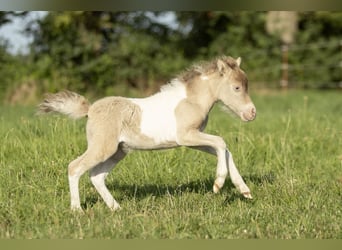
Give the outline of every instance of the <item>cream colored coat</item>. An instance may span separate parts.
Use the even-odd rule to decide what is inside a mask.
[[[208,114],[215,103],[220,101],[244,121],[252,121],[256,116],[256,109],[248,94],[248,83],[245,73],[239,68],[241,59],[234,60],[230,57],[223,56],[212,61],[199,65],[195,65],[161,88],[160,92],[146,98],[105,97],[91,104],[82,96],[69,91],[63,91],[56,94],[48,94],[43,102],[39,106],[39,113],[59,112],[76,119],[87,116],[87,137],[88,147],[85,153],[70,163],[68,168],[69,182],[71,197],[71,209],[81,210],[78,185],[80,176],[90,169],[91,181],[110,209],[116,210],[120,207],[105,185],[105,178],[110,170],[131,150],[149,150],[182,146],[192,147],[216,155],[218,160],[217,164],[216,179],[213,186],[213,190],[216,194],[222,187],[229,171],[233,184],[247,198],[252,198],[249,189],[241,177],[228,150],[224,141],[221,137],[204,133],[203,131],[207,122]]]

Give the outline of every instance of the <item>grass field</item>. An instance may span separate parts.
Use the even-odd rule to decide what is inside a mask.
[[[237,166],[255,198],[250,201],[241,197],[228,179],[220,194],[213,194],[212,185],[215,177],[216,163],[215,157],[185,148],[181,148],[165,151],[135,152],[127,156],[108,176],[107,183],[111,191],[123,209],[114,213],[110,212],[93,187],[87,175],[81,178],[80,191],[84,214],[69,212],[69,195],[67,179],[67,164],[86,149],[85,120],[71,121],[61,116],[35,117],[33,107],[0,107],[0,238],[181,238],[203,239],[258,238],[284,239],[293,238],[342,238],[342,92],[313,92],[293,91],[286,93],[260,93],[252,96],[258,111],[257,119],[250,123],[244,123],[216,108],[212,112],[206,132],[223,136],[233,155]]]

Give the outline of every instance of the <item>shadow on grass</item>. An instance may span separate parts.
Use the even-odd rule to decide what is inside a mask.
[[[276,179],[276,175],[272,172],[270,172],[263,175],[251,175],[244,177],[244,180],[255,185],[260,186],[266,184],[270,184],[274,183]]]
[[[166,195],[181,195],[185,193],[196,193],[203,194],[211,192],[214,179],[206,179],[204,180],[200,179],[190,182],[176,185],[164,184],[155,184],[133,185],[109,185],[109,188],[120,191],[124,195],[129,198],[135,198],[139,199],[144,198],[148,196],[162,197]],[[229,186],[229,181],[228,184]]]
[[[115,198],[119,200],[124,199],[143,199],[149,196],[160,197],[168,196],[170,195],[175,196],[179,196],[185,193],[190,193],[205,194],[211,192],[213,187],[214,178],[209,178],[201,181],[201,179],[186,183],[177,185],[159,184],[130,185],[129,184],[111,183],[107,184],[108,189],[112,192],[114,191],[116,193]],[[228,195],[224,202],[224,206],[230,204],[237,200],[246,201],[249,199],[244,198],[242,195],[235,191],[235,187],[228,177],[224,186],[221,191]],[[271,172],[264,175],[249,175],[242,178],[248,183],[252,183],[258,186],[264,185],[266,183],[272,184],[275,180],[275,175]],[[86,208],[94,206],[100,199],[102,201],[99,196],[88,196],[85,203],[81,205]]]

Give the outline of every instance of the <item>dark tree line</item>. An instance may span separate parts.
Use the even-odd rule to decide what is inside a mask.
[[[146,91],[152,91],[196,60],[203,60],[223,54],[243,58],[243,67],[247,72],[250,79],[258,84],[266,83],[266,86],[276,86],[280,78],[281,42],[279,36],[267,32],[265,26],[267,12],[173,12],[174,18],[171,25],[160,23],[159,18],[170,14],[170,12],[114,12],[106,11],[80,12],[49,12],[44,18],[28,24],[24,32],[34,36],[29,55],[11,55],[6,52],[7,43],[1,39],[0,56],[2,82],[1,86],[2,98],[24,84],[33,84],[38,92],[53,91],[65,88],[97,94],[142,94]],[[308,46],[326,44],[340,44],[342,29],[342,14],[338,12],[298,12],[298,31],[295,36],[295,43],[301,46]],[[341,58],[341,48],[337,45],[315,50],[298,50],[288,56],[293,64],[338,65]],[[307,73],[301,67],[292,69],[292,81],[305,82],[305,87],[317,87],[329,83],[328,87],[337,87],[341,78],[341,71],[333,67],[327,67]],[[0,12],[0,26],[11,21],[12,16],[25,16],[28,12]]]

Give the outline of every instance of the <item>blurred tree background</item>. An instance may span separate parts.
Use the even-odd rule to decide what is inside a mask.
[[[151,93],[194,62],[208,59],[224,54],[235,57],[242,56],[242,67],[247,73],[254,88],[278,88],[284,68],[282,47],[285,43],[288,47],[288,61],[289,87],[306,88],[341,88],[342,76],[341,62],[342,58],[342,12],[295,12],[293,40],[286,41],[282,37],[283,27],[270,29],[269,12],[217,12],[213,11],[201,12],[113,12],[105,11],[97,12],[75,11],[73,12],[50,12],[41,19],[26,24],[23,32],[34,37],[29,53],[14,55],[10,54],[7,49],[9,45],[5,39],[0,38],[0,72],[2,80],[0,86],[0,98],[6,102],[15,103],[31,103],[44,92],[68,89],[95,96],[102,95],[127,95],[144,96]],[[0,12],[0,27],[11,21],[13,16],[24,17],[28,12]],[[159,20],[167,15],[172,17],[169,24]]]

